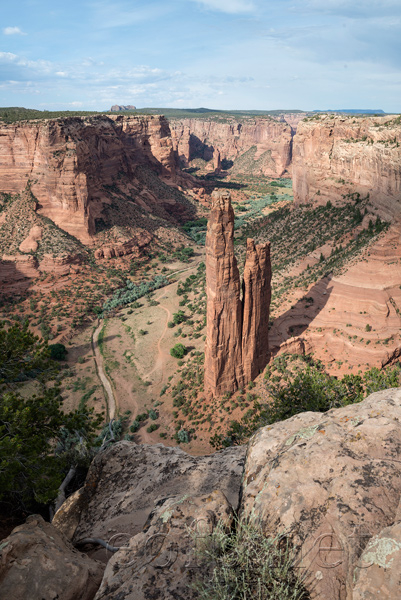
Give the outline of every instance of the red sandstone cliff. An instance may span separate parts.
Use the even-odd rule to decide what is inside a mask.
[[[193,119],[171,120],[170,124],[174,147],[177,151],[182,163],[187,166],[195,158],[201,158],[213,165],[213,156],[215,152],[219,152],[221,161],[235,161],[242,157],[235,166],[236,172],[260,174],[271,177],[280,177],[286,173],[291,162],[292,142],[292,130],[288,124],[265,118],[249,119],[239,122],[233,119],[226,122],[221,122],[209,119]]]
[[[13,193],[22,192],[30,181],[32,191],[39,203],[39,213],[51,219],[61,228],[85,243],[90,243],[95,230],[95,219],[102,216],[103,203],[111,204],[107,188],[118,185],[122,179],[127,187],[135,177],[135,169],[139,166],[145,166],[165,181],[171,183],[182,183],[182,177],[179,172],[167,120],[160,116],[113,116],[80,117],[40,121],[32,121],[0,126],[0,192]],[[154,203],[158,200],[150,195],[150,201]],[[146,205],[146,195],[140,200]]]
[[[329,200],[340,201],[344,195],[357,192],[365,196],[369,193],[372,204],[385,219],[399,219],[401,214],[401,123],[399,117],[379,117],[359,118],[329,115],[315,118],[300,123],[294,138],[292,171],[295,202],[303,203],[311,201],[325,203]]]
[[[215,191],[212,195],[212,207],[209,219],[206,240],[207,329],[205,355],[205,392],[217,396],[227,392],[233,392],[254,378],[268,362],[268,330],[271,287],[270,243],[255,246],[253,239],[247,239],[247,251],[243,282],[243,299],[240,298],[240,278],[234,251],[233,239],[234,235],[234,216],[229,192]]]

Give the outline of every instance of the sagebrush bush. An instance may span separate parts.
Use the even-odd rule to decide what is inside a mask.
[[[274,537],[265,536],[255,518],[242,517],[236,520],[232,531],[228,531],[224,524],[219,521],[211,534],[206,536],[193,532],[195,552],[200,568],[193,584],[200,600],[308,600],[310,596],[305,587],[302,571],[297,567],[294,549],[289,538],[285,535],[278,535]]]

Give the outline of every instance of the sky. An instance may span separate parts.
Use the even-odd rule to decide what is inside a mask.
[[[381,109],[387,112],[401,112],[401,0],[72,0],[62,2],[51,0],[19,0],[3,3],[0,21],[0,106],[20,106],[45,110],[107,110],[114,104],[131,104],[137,107],[157,107],[272,110],[277,109]]]

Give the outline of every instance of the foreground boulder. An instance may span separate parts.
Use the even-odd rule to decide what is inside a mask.
[[[9,600],[93,600],[101,581],[104,566],[74,549],[52,525],[46,522],[38,514],[28,518],[25,524],[15,528],[8,538],[2,541],[0,545],[0,597]]]
[[[209,494],[217,489],[221,490],[233,507],[237,509],[246,449],[241,447],[227,449],[209,456],[195,457],[191,456],[179,448],[166,447],[160,444],[154,445],[138,445],[132,442],[121,441],[96,457],[90,468],[83,492],[77,499],[81,507],[80,520],[73,539],[77,542],[84,538],[101,538],[117,546],[141,531],[150,514],[160,501],[170,497],[181,496],[188,493],[194,496]],[[78,517],[73,502],[69,508],[73,522]],[[63,528],[68,531],[68,509],[63,516]],[[100,551],[96,556],[106,559],[105,552]]]
[[[361,403],[323,413],[303,413],[260,430],[254,435],[249,444],[245,468],[241,511],[246,514],[252,512],[259,518],[266,533],[288,532],[298,550],[298,566],[308,572],[308,584],[312,597],[327,600],[372,600],[377,598],[390,600],[401,597],[400,567],[401,563],[401,532],[398,524],[401,514],[401,389],[392,389],[373,394]]]
[[[199,572],[194,546],[202,541],[203,537],[209,535],[218,521],[222,521],[227,528],[232,525],[233,515],[231,507],[222,492],[216,491],[211,494],[198,497],[187,495],[168,499],[162,502],[151,515],[144,531],[131,538],[127,546],[120,549],[108,562],[101,586],[95,600],[146,600],[150,599],[167,600],[187,600],[197,597],[191,584]]]

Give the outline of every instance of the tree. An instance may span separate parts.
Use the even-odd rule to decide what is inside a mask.
[[[185,321],[186,317],[185,313],[181,310],[179,310],[179,311],[173,314],[173,320],[174,324],[180,324]]]
[[[55,498],[62,481],[71,464],[76,464],[90,455],[89,449],[93,442],[96,430],[100,423],[101,418],[95,418],[90,410],[86,409],[66,413],[62,412],[62,399],[57,388],[46,390],[39,396],[33,396],[27,399],[14,392],[5,392],[0,398],[0,499],[10,498],[19,505],[28,505],[34,501],[46,504]],[[69,438],[76,437],[80,443],[72,445]]]
[[[11,501],[16,508],[23,506],[27,509],[32,502],[47,503],[54,499],[65,476],[72,465],[88,464],[94,452],[96,431],[103,419],[102,415],[95,416],[92,409],[84,408],[66,413],[62,410],[62,399],[58,386],[50,387],[50,379],[59,368],[50,357],[50,352],[46,342],[28,330],[28,324],[11,326],[7,331],[3,322],[0,326],[0,499]],[[27,398],[23,397],[18,391],[17,385],[23,380],[39,377],[42,384],[42,391]]]
[[[65,360],[68,351],[63,343],[57,343],[49,345],[50,355],[51,358],[55,360]]]
[[[170,349],[170,355],[176,358],[181,359],[183,358],[186,352],[186,348],[183,344],[179,343]]]
[[[23,326],[16,324],[6,331],[4,322],[0,322],[0,385],[35,377],[40,373],[44,371],[49,371],[53,368],[49,358],[49,351],[46,342],[33,334],[28,328],[28,322],[26,321]]]

